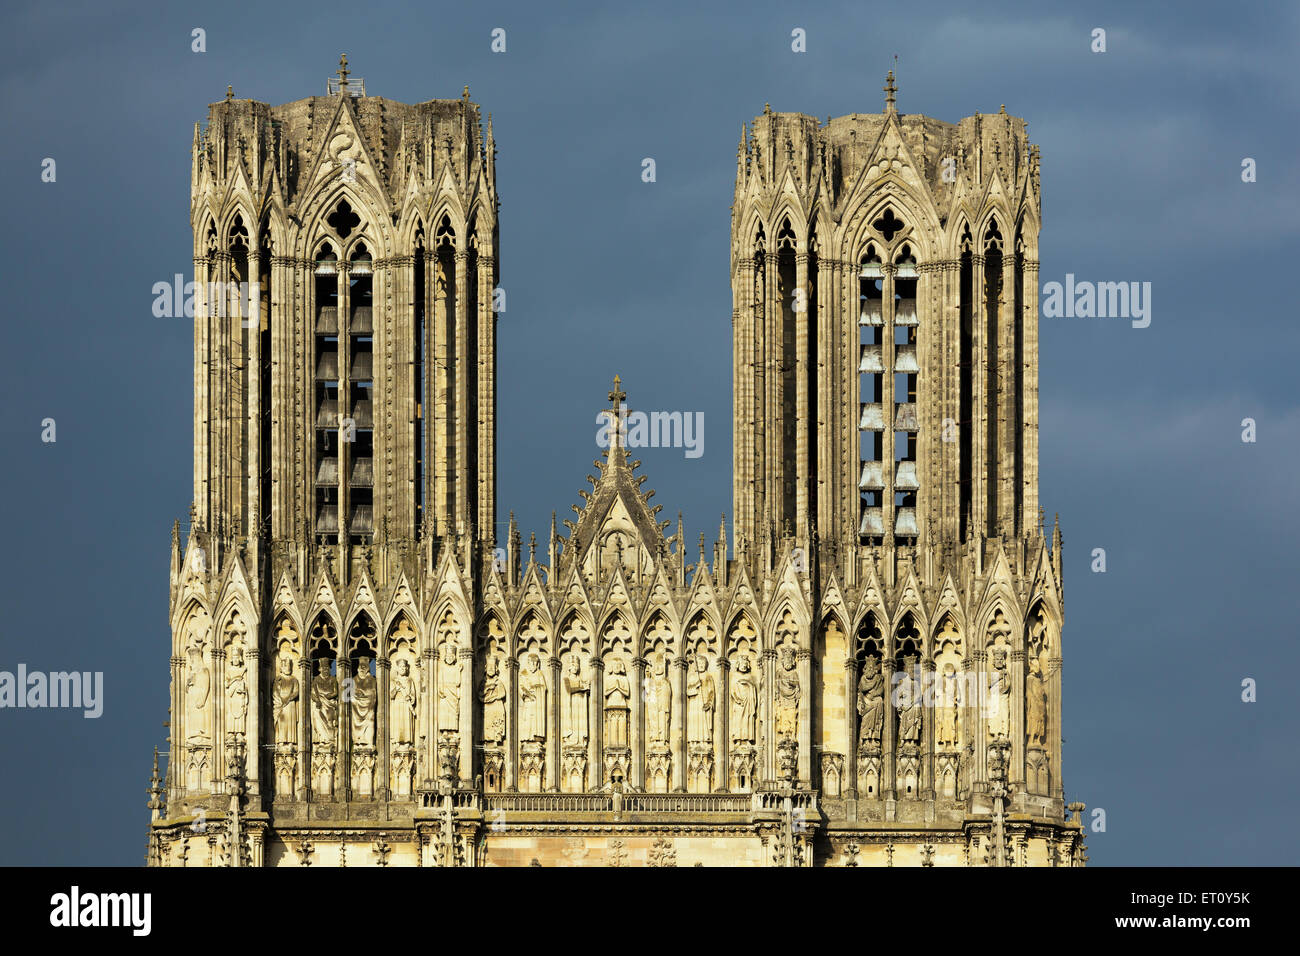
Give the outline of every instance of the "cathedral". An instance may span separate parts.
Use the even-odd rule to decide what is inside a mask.
[[[733,517],[697,548],[661,512],[625,439],[628,396],[620,379],[593,404],[611,427],[571,520],[554,521],[546,540],[496,533],[496,348],[500,236],[493,125],[468,95],[407,105],[367,93],[344,59],[326,94],[276,106],[227,94],[193,133],[191,215],[194,244],[194,498],[187,527],[175,524],[170,566],[171,702],[164,770],[155,751],[147,861],[154,866],[1078,866],[1087,862],[1079,804],[1066,805],[1061,762],[1062,571],[1060,526],[1046,530],[1038,500],[1038,314],[1039,156],[1022,121],[1003,110],[950,123],[898,111],[891,72],[882,111],[827,118],[766,110],[741,129],[731,213],[734,449]]]

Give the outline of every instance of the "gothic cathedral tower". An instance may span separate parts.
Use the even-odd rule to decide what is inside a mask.
[[[891,75],[885,112],[828,120],[767,110],[741,136],[732,226],[735,436],[734,549],[724,520],[711,547],[663,521],[628,446],[626,392],[614,378],[607,443],[571,520],[525,548],[512,516],[499,543],[495,515],[495,357],[498,239],[493,131],[469,96],[407,105],[367,94],[344,63],[324,95],[276,107],[227,95],[194,133],[192,183],[195,285],[194,503],[188,529],[174,528],[170,577],[171,705],[166,773],[153,775],[148,861],[153,865],[1080,865],[1085,859],[1080,821],[1067,819],[1061,772],[1061,535],[1044,536],[1037,501],[1037,316],[1038,158],[1022,122],[1003,113],[950,123],[897,113]]]

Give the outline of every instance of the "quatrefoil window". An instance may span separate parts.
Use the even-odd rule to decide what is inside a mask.
[[[361,222],[360,218],[355,214],[346,200],[341,200],[335,211],[327,218],[327,222],[340,238],[345,239]]]
[[[898,219],[890,208],[886,208],[885,213],[871,224],[882,235],[887,242],[891,241],[898,232],[904,228],[904,223]]]

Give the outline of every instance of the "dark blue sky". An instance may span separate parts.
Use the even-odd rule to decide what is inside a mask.
[[[152,284],[192,270],[188,214],[191,128],[232,83],[237,96],[279,103],[321,93],[343,50],[371,93],[409,102],[470,92],[493,115],[499,148],[502,283],[509,297],[499,328],[499,511],[544,536],[552,508],[566,515],[596,454],[594,417],[617,370],[635,407],[704,411],[705,455],[647,448],[640,454],[666,516],[685,511],[689,541],[731,511],[729,209],[740,125],[770,105],[825,116],[881,109],[883,75],[898,54],[899,109],[948,120],[1000,108],[1026,118],[1042,154],[1041,280],[1151,281],[1154,315],[1146,330],[1120,320],[1044,319],[1041,325],[1041,498],[1049,514],[1060,511],[1065,538],[1064,720],[1066,797],[1106,809],[1107,830],[1088,839],[1094,864],[1292,864],[1300,852],[1297,816],[1297,466],[1300,462],[1295,279],[1300,205],[1296,128],[1300,21],[1296,5],[1180,3],[1161,11],[1108,2],[1059,13],[1040,4],[748,3],[732,12],[668,1],[607,11],[579,4],[220,3],[184,11],[176,4],[8,3],[0,32],[0,178],[9,200],[3,228],[3,434],[0,668],[104,671],[106,708],[98,721],[67,711],[0,710],[0,864],[139,864],[144,857],[150,751],[163,742],[168,673],[167,570],[170,526],[191,500],[192,324],[151,315]],[[1240,702],[1242,678],[1258,680],[1258,703]],[[507,53],[489,51],[492,28],[507,29]],[[1107,29],[1107,53],[1089,52],[1093,28]],[[1242,158],[1258,161],[1258,183],[1240,181]],[[57,419],[57,443],[41,443],[41,419]],[[1107,573],[1089,572],[1094,547],[1107,549]],[[190,52],[192,28],[207,30],[207,53]],[[792,28],[807,30],[807,53],[790,52]],[[40,182],[42,158],[57,160],[57,183]],[[640,182],[645,156],[657,159],[657,184]],[[1258,421],[1258,442],[1241,442],[1242,418]]]

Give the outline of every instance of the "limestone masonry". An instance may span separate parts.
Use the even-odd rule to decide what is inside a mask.
[[[514,524],[496,541],[496,353],[499,223],[492,124],[468,96],[407,105],[367,94],[343,64],[328,93],[276,107],[227,95],[194,130],[191,209],[195,267],[194,500],[188,529],[174,528],[170,571],[171,713],[165,774],[153,774],[148,862],[158,866],[821,865],[1081,866],[1086,860],[1078,804],[1068,820],[1061,771],[1062,535],[1044,530],[1038,499],[1038,310],[1039,160],[1022,120],[1001,112],[950,123],[898,112],[892,73],[883,112],[827,119],[767,109],[741,130],[732,212],[734,516],[697,549],[660,512],[615,428],[573,519],[525,546]],[[611,424],[624,416],[627,397],[618,378],[608,396]]]

